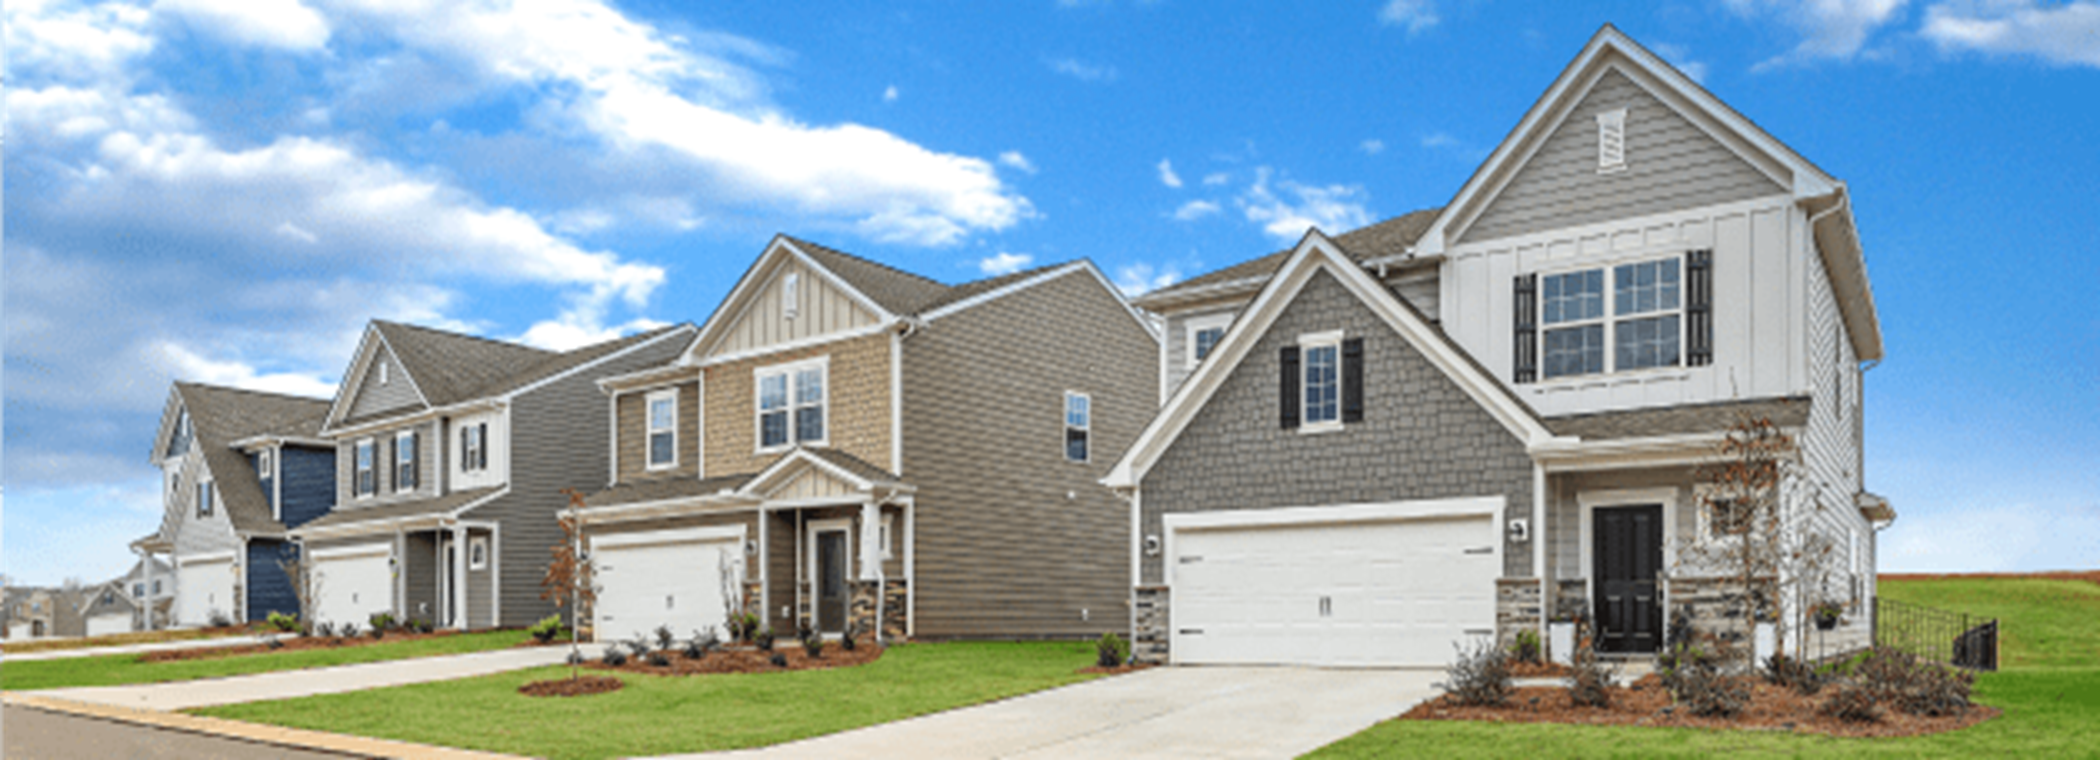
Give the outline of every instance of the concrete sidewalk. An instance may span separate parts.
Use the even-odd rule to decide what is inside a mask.
[[[439,656],[168,683],[99,687],[86,687],[27,692],[29,696],[147,710],[172,711],[226,704],[283,699],[463,678],[563,663],[570,650],[567,646],[547,646]],[[585,644],[583,650],[585,657],[596,658],[603,646]]]
[[[20,662],[76,658],[122,654],[135,654],[161,651],[221,647],[261,643],[265,636],[261,634],[233,636],[87,648],[44,651],[19,654],[0,653],[0,662]],[[296,634],[279,634],[281,639],[297,638]]]
[[[1291,758],[1326,745],[1401,713],[1438,692],[1430,684],[1444,677],[1442,670],[1328,669],[1282,667],[1171,667],[1112,677],[992,703],[762,749],[683,756],[687,760],[707,758],[1055,758],[1078,757],[1151,758]]]

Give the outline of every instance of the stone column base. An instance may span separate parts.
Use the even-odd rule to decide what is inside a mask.
[[[1156,665],[1169,663],[1170,657],[1170,588],[1163,586],[1141,586],[1133,589],[1132,596],[1135,613],[1135,628],[1132,633],[1132,655],[1136,662]]]
[[[1542,581],[1538,578],[1500,578],[1496,584],[1496,642],[1498,647],[1505,650],[1514,645],[1519,631],[1526,630],[1536,631],[1544,619],[1542,601]]]

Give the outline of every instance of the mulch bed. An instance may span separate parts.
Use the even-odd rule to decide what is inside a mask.
[[[883,648],[869,642],[860,642],[853,651],[847,651],[835,642],[830,642],[823,649],[820,657],[812,658],[799,646],[778,645],[770,653],[745,644],[719,649],[698,660],[688,659],[675,649],[663,653],[670,660],[667,666],[650,665],[645,658],[631,656],[625,665],[611,666],[595,659],[583,664],[588,669],[668,676],[678,676],[735,673],[757,673],[825,669],[856,666],[874,661],[882,655]],[[786,667],[775,666],[770,660],[775,653],[781,655],[786,661]]]
[[[1509,666],[1511,678],[1534,678],[1565,677],[1572,674],[1570,669],[1564,665],[1552,662],[1511,662]]]
[[[141,662],[165,662],[215,659],[264,653],[341,648],[426,639],[457,635],[455,630],[440,630],[428,634],[388,633],[384,638],[374,639],[367,633],[354,637],[339,638],[310,636],[288,637],[277,639],[281,646],[274,648],[264,643],[233,646],[155,651],[141,655]]]
[[[1077,672],[1085,674],[1118,675],[1149,669],[1156,666],[1148,663],[1135,663],[1106,668],[1098,666],[1091,666],[1079,669]]]
[[[1879,723],[1851,723],[1818,714],[1817,710],[1832,690],[1827,688],[1816,696],[1803,696],[1790,689],[1759,681],[1754,684],[1751,705],[1734,719],[1693,717],[1674,704],[1657,676],[1650,674],[1628,687],[1612,687],[1612,705],[1606,709],[1573,706],[1564,687],[1530,687],[1516,689],[1507,705],[1499,707],[1473,707],[1457,705],[1448,694],[1422,703],[1400,717],[1409,720],[1451,720],[1519,723],[1551,723],[1780,731],[1848,737],[1895,737],[1940,733],[1964,728],[1998,716],[1999,709],[1975,705],[1961,715],[1937,718],[1912,715],[1890,708]]]
[[[543,697],[569,697],[614,692],[624,687],[624,681],[616,677],[587,675],[573,679],[565,678],[533,682],[519,687],[518,691],[526,696]]]

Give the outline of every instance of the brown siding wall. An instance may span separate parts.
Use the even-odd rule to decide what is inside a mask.
[[[830,446],[887,469],[891,458],[890,372],[889,335],[880,334],[709,367],[705,379],[706,410],[706,475],[710,477],[743,473],[755,473],[778,457],[778,453],[756,454],[756,398],[754,390],[754,369],[828,355],[828,386],[827,435]]]
[[[1078,637],[1128,629],[1129,505],[1098,483],[1156,411],[1159,344],[1096,279],[1077,272],[937,320],[905,340],[904,479],[919,488],[916,498],[916,634],[926,637]],[[1090,393],[1092,407],[1091,462],[1070,464],[1063,459],[1063,403],[1065,390]]]
[[[697,381],[689,381],[670,386],[622,391],[617,398],[618,450],[618,477],[621,482],[657,479],[667,477],[692,477],[697,474],[700,454],[699,425],[700,390]],[[647,469],[647,397],[664,387],[676,387],[678,391],[677,423],[677,467],[657,470]]]

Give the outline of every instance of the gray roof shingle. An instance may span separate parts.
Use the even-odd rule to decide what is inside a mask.
[[[1411,212],[1332,237],[1339,248],[1353,259],[1360,261],[1402,253],[1425,233],[1442,209],[1430,208]],[[1145,301],[1171,296],[1212,285],[1271,275],[1287,260],[1294,249],[1287,249],[1200,275],[1146,294],[1138,300]]]
[[[749,482],[755,472],[702,479],[679,477],[622,483],[585,497],[585,506],[592,508],[702,497],[716,494],[725,489],[734,490]]]
[[[373,327],[382,333],[403,368],[433,408],[504,394],[621,350],[689,326],[683,322],[563,352],[552,352],[530,347],[407,324],[373,320]],[[402,414],[398,409],[344,420],[341,425],[352,425]]]
[[[1585,440],[1603,440],[1721,432],[1727,430],[1741,419],[1767,419],[1780,428],[1794,428],[1806,425],[1811,400],[1806,397],[1779,398],[1718,402],[1646,409],[1640,409],[1551,417],[1543,419],[1546,425],[1556,436],[1575,436]]]
[[[232,442],[256,436],[270,435],[311,437],[317,434],[330,404],[324,400],[177,381],[174,388],[190,416],[195,437],[193,445],[200,447],[220,498],[220,504],[236,531],[246,534],[281,534],[285,527],[272,517],[272,511],[248,456],[232,448]]]
[[[499,486],[451,492],[437,497],[365,507],[339,507],[328,514],[299,526],[302,531],[380,520],[394,520],[447,514],[499,491]]]

